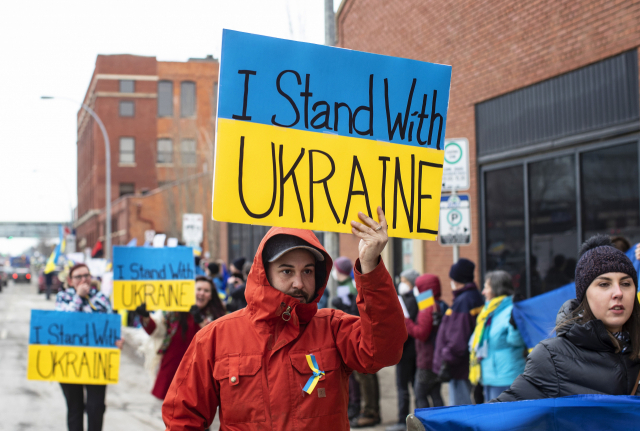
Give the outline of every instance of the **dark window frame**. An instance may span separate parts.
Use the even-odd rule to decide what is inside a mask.
[[[135,93],[135,80],[119,80],[119,92],[122,93]],[[123,86],[127,85],[130,84],[131,86],[131,91],[126,91],[129,89],[125,88],[123,90]]]
[[[197,165],[197,161],[198,157],[197,156],[198,152],[197,139],[193,138],[184,138],[180,140],[180,164],[187,166],[193,166]],[[184,150],[184,144],[187,142],[193,142],[194,144],[193,152],[189,151],[188,152]]]
[[[180,118],[197,118],[197,86],[195,81],[184,80],[180,82]],[[190,85],[193,85],[193,101],[186,100],[188,96],[186,93],[185,88]],[[191,108],[193,112],[189,112],[186,108]]]
[[[119,183],[119,196],[122,197],[122,196],[135,194],[135,183]],[[123,186],[131,186],[131,191],[123,193]]]
[[[135,102],[130,100],[121,100],[120,99],[118,108],[119,116],[119,117],[130,118],[135,117]],[[131,104],[132,109],[131,111],[131,115],[123,114],[123,106],[125,106],[125,104]]]
[[[173,117],[174,113],[173,92],[173,87],[174,83],[170,80],[158,80],[157,116],[160,118],[169,117]],[[160,89],[162,86],[168,84],[169,88],[169,102],[167,105],[168,109],[165,111],[163,103],[164,99],[166,96],[165,91]]]
[[[119,164],[135,164],[136,162],[135,151],[136,146],[135,137],[129,136],[122,136],[119,138],[118,145],[118,158]],[[133,150],[124,152],[122,150],[122,140],[125,139],[131,139],[133,143]],[[133,161],[122,161],[122,155],[124,154],[132,154],[133,156]]]
[[[585,239],[583,235],[582,194],[581,163],[581,154],[590,152],[635,143],[638,150],[638,168],[640,172],[640,133],[634,133],[600,142],[590,143],[546,153],[478,166],[478,178],[480,202],[479,208],[480,226],[480,245],[481,274],[483,280],[487,270],[487,236],[486,227],[487,219],[486,196],[486,182],[485,173],[515,166],[523,166],[524,183],[525,245],[525,258],[527,279],[526,284],[527,297],[531,297],[530,269],[531,249],[529,182],[529,165],[536,162],[543,161],[564,156],[571,155],[575,158],[576,192],[577,231],[576,252]]]
[[[161,164],[172,164],[174,161],[174,157],[173,140],[170,138],[157,138],[156,148],[157,154],[156,159],[156,163]],[[170,152],[165,151],[161,151],[160,146],[160,141],[168,141],[170,144]],[[168,160],[161,157],[161,154],[165,156],[169,155]]]

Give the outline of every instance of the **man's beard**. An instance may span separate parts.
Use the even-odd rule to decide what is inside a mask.
[[[300,302],[302,303],[309,303],[311,299],[309,295],[305,292],[301,290],[296,289],[296,290],[289,294],[289,295],[293,297],[296,296],[302,296],[304,299],[305,300]]]

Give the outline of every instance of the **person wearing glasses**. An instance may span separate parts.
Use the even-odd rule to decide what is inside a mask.
[[[57,294],[55,307],[56,311],[94,313],[112,313],[112,307],[108,297],[91,285],[91,275],[87,264],[79,263],[70,268],[67,281],[68,287]],[[86,410],[88,418],[88,431],[101,431],[105,409],[106,385],[86,385],[61,383],[62,390],[66,399],[68,409],[67,420],[69,431],[82,431],[84,411]],[[121,349],[124,340],[118,340],[115,345]],[[85,401],[85,390],[86,392],[86,404]]]

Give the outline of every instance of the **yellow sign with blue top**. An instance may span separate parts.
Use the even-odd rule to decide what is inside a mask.
[[[435,240],[438,233],[438,216],[444,155],[443,149],[452,67],[325,46],[278,39],[226,30],[223,35],[219,89],[213,201],[213,218],[220,221],[310,229],[350,233],[349,220],[356,220],[359,211],[375,217],[376,207],[381,206],[389,223],[389,236]]]

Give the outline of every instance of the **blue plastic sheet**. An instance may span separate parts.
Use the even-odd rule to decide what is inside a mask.
[[[513,310],[513,316],[518,328],[527,348],[532,348],[539,342],[550,337],[555,336],[554,328],[557,314],[561,306],[568,300],[575,298],[575,283],[570,284],[532,298],[515,303]]]
[[[479,431],[492,431],[539,430],[552,431],[619,430],[635,429],[636,424],[640,424],[640,397],[632,396],[587,395],[577,395],[561,398],[462,406],[416,409],[415,414],[428,431],[470,430]]]

